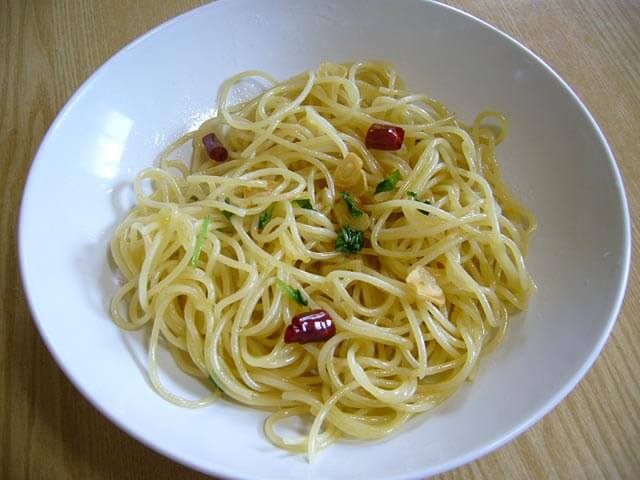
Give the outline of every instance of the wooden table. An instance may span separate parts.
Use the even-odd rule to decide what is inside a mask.
[[[134,38],[163,21],[204,2],[200,0],[77,0],[8,0],[0,4],[0,225],[0,479],[44,478],[85,479],[201,479],[205,477],[160,456],[126,435],[102,416],[75,390],[53,361],[39,337],[30,316],[20,282],[16,249],[17,216],[24,182],[35,151],[57,112],[81,83],[110,56]],[[635,0],[453,0],[448,2],[492,23],[524,43],[543,58],[573,86],[603,128],[614,151],[625,180],[633,220],[634,258],[640,253],[640,141],[640,3]],[[632,264],[627,296],[616,327],[600,358],[578,387],[556,409],[518,439],[486,457],[440,477],[449,479],[600,478],[640,478],[640,263]]]

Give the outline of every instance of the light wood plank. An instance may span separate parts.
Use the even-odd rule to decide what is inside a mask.
[[[203,476],[158,455],[124,434],[90,406],[62,374],[41,342],[31,319],[20,283],[15,247],[18,209],[27,172],[38,145],[58,111],[83,80],[122,46],[161,22],[204,2],[197,0],[113,0],[42,0],[36,1],[0,0],[0,131],[0,311],[0,479],[203,479]],[[633,259],[640,253],[640,162],[638,132],[640,121],[640,3],[633,0],[453,0],[446,2],[486,20],[523,42],[559,72],[583,99],[605,131],[625,179],[633,221]],[[484,458],[439,477],[443,479],[548,478],[637,478],[640,474],[640,267],[634,260],[622,314],[603,353],[585,379],[553,412],[516,440]]]

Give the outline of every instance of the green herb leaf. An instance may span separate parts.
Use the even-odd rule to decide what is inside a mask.
[[[225,210],[221,213],[228,219],[229,219],[234,215],[232,212]],[[227,204],[231,204],[229,198],[225,198],[224,202]]]
[[[387,192],[393,190],[400,179],[401,178],[400,173],[397,169],[386,178],[376,186],[375,194],[383,192]]]
[[[340,194],[345,202],[352,217],[357,217],[362,216],[363,212],[358,206],[357,202],[351,196],[348,192],[341,192]]]
[[[258,222],[258,230],[261,231],[264,229],[269,222],[271,220],[276,203],[272,203],[260,214]]]
[[[192,266],[196,267],[198,263],[202,248],[203,247],[209,223],[210,222],[209,217],[205,217],[202,222],[201,227],[196,239],[196,243],[192,257],[191,262]]]
[[[407,194],[411,199],[415,201],[419,201],[416,193],[412,191],[408,191]],[[428,216],[430,213],[430,212],[423,210],[419,210],[420,212],[421,213]],[[430,205],[432,204],[429,201],[425,200],[423,201],[420,202]]]
[[[197,196],[193,195],[189,198],[190,202],[195,202],[199,200]]]
[[[293,200],[293,204],[301,208],[306,209],[314,210],[314,209],[309,199],[295,199],[297,200]]]
[[[275,282],[284,292],[288,294],[291,299],[302,305],[307,306],[308,302],[303,296],[299,289],[295,289],[289,285],[285,282],[278,278],[276,278]]]
[[[221,391],[223,391],[222,390],[213,379],[209,374],[208,378],[213,387]]]
[[[364,231],[354,229],[348,226],[342,226],[336,240],[336,251],[344,253],[356,253],[361,250],[364,244]]]

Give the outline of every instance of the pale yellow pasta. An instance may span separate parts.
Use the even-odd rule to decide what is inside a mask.
[[[364,440],[386,437],[413,415],[430,410],[451,395],[475,372],[480,358],[499,343],[506,329],[509,314],[524,307],[534,287],[523,257],[536,220],[503,185],[493,151],[507,133],[507,121],[499,112],[483,111],[469,127],[461,123],[445,106],[426,96],[410,93],[389,63],[371,62],[348,64],[323,63],[316,69],[279,83],[263,72],[247,72],[231,78],[220,88],[217,115],[171,145],[161,156],[160,166],[142,171],[135,181],[136,206],[117,229],[111,243],[112,256],[126,281],[111,301],[114,323],[125,329],[150,328],[149,373],[152,385],[166,400],[189,407],[209,404],[221,395],[270,412],[265,423],[265,434],[276,446],[312,456],[344,435]],[[157,371],[158,348],[168,348],[185,373],[203,379],[213,392],[198,402],[180,398],[162,385]],[[294,315],[313,309],[326,309],[336,325],[337,335],[321,343],[285,343],[282,334]],[[374,122],[403,127],[405,134],[402,148],[393,152],[366,148],[365,133]],[[256,75],[274,84],[253,100],[231,106],[228,100],[238,82]],[[275,425],[286,417],[307,415],[314,419],[308,435],[297,438],[281,437]],[[345,223],[364,232],[364,247],[356,253],[336,252],[336,242]],[[230,157],[222,163],[209,160],[201,139],[213,132],[227,148]],[[299,305],[276,284],[276,278],[299,290],[309,306]],[[388,191],[375,194],[376,186],[397,169],[401,179]],[[354,218],[341,199],[342,191],[348,191],[364,214]],[[174,152],[184,145],[193,145],[190,163],[178,162]],[[271,219],[259,229],[259,219],[272,207]],[[305,208],[294,200],[309,200],[314,209]],[[499,124],[499,128],[487,126],[488,117]]]

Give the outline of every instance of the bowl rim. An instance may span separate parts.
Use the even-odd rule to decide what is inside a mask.
[[[604,133],[587,107],[564,79],[539,56],[519,41],[486,21],[460,9],[434,0],[419,0],[425,4],[430,4],[471,20],[515,46],[553,77],[589,121],[605,151],[607,160],[612,171],[619,204],[622,210],[623,228],[622,268],[617,279],[618,289],[606,324],[593,348],[584,362],[567,383],[553,395],[551,399],[534,413],[520,422],[515,428],[505,432],[494,441],[463,454],[458,455],[434,467],[423,468],[408,474],[397,474],[388,480],[406,480],[440,474],[457,468],[482,457],[503,446],[530,428],[553,409],[576,387],[593,365],[603,348],[618,318],[626,291],[631,259],[631,225],[629,209],[622,176],[614,155]],[[91,405],[121,430],[145,446],[175,462],[202,473],[226,479],[261,480],[263,477],[239,476],[230,470],[213,465],[202,465],[185,456],[177,454],[165,448],[141,432],[135,430],[100,405],[100,401],[87,391],[79,379],[72,375],[43,328],[43,319],[38,315],[35,300],[30,294],[28,274],[26,270],[25,237],[25,206],[34,197],[30,193],[37,165],[43,161],[42,154],[45,146],[58,129],[77,102],[99,77],[120,57],[148,40],[159,32],[199,14],[200,10],[217,8],[234,0],[217,0],[184,12],[165,21],[134,39],[115,53],[91,74],[71,96],[52,122],[40,143],[29,170],[23,192],[19,214],[17,240],[20,274],[24,293],[35,325],[47,349],[67,378]]]

